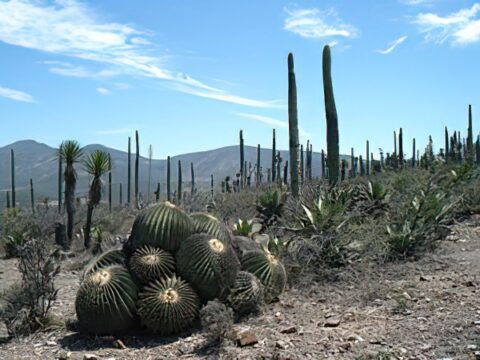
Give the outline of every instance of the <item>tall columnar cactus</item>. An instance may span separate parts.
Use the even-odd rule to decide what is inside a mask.
[[[10,197],[10,193],[8,190],[6,193],[6,205],[7,209],[10,209],[11,207]]]
[[[324,96],[326,116],[327,126],[327,146],[329,179],[330,183],[334,184],[338,182],[339,174],[339,164],[340,160],[339,155],[339,140],[338,121],[333,89],[331,74],[331,53],[329,45],[325,45],[323,52],[323,74]]]
[[[240,135],[239,133],[240,141],[240,176],[241,188],[243,188],[245,184],[245,175],[246,171],[244,163],[245,163],[244,143],[243,132],[243,130],[240,130]]]
[[[447,163],[450,159],[449,139],[449,135],[447,126],[445,126],[445,159]]]
[[[349,176],[354,177],[356,176],[355,171],[355,162],[354,149],[352,146],[351,151],[351,160],[350,158],[351,171],[351,175]]]
[[[472,121],[473,123],[472,116],[472,107],[473,106],[469,105],[468,112],[468,123],[467,144],[467,153],[468,155],[467,160],[471,163],[473,164],[474,157],[475,157],[474,153],[473,136],[473,126]]]
[[[476,161],[477,166],[479,166],[480,164],[480,134],[477,138],[475,145]]]
[[[111,213],[112,209],[112,162],[110,154],[108,156],[109,165],[108,180],[108,196],[109,210]]]
[[[167,158],[167,201],[171,201],[171,159],[169,155]]]
[[[194,166],[193,162],[190,163],[191,177],[191,194],[193,195],[195,192],[195,179]]]
[[[278,184],[281,184],[282,182],[282,174],[281,172],[282,160],[280,151],[278,151],[277,156],[276,165],[277,163],[277,168],[276,172],[277,176],[277,180]]]
[[[161,189],[161,183],[159,182],[158,181],[157,186],[155,193],[156,199],[156,203],[158,203],[160,199]]]
[[[309,178],[309,165],[310,147],[310,143],[308,139],[307,142],[305,152],[305,163],[304,178],[308,180]]]
[[[367,176],[371,174],[370,163],[370,153],[369,146],[369,142],[367,139],[366,144],[366,174]]]
[[[394,153],[392,154],[394,162],[394,167],[397,168],[398,166],[398,158],[397,141],[397,135],[395,130],[394,133]]]
[[[211,174],[211,183],[210,181],[211,189],[211,197],[213,201],[214,195],[214,176],[215,175]]]
[[[311,143],[310,146],[308,161],[308,180],[310,180],[311,181],[313,177],[312,165],[313,157],[313,146]]]
[[[346,160],[342,159],[341,161],[340,172],[340,177],[341,181],[344,181],[345,179],[347,165],[346,164]]]
[[[326,168],[325,153],[323,149],[321,151],[321,176],[322,178],[326,178]]]
[[[399,164],[400,168],[403,168],[403,161],[404,163],[403,154],[404,156],[403,147],[403,131],[401,127],[399,130],[399,139],[398,137],[399,145],[399,156],[398,154]]]
[[[151,283],[143,289],[139,296],[138,307],[138,313],[141,320],[142,324],[155,333],[166,335],[178,333],[191,327],[199,312],[200,304],[200,300],[197,294],[187,282],[173,275],[172,277],[168,277],[161,280],[157,280]]]
[[[305,157],[304,148],[302,143],[300,146],[300,183],[303,184],[305,179]]]
[[[297,103],[297,97],[296,82],[294,70],[294,61],[292,53],[289,53],[288,58],[288,106],[289,128],[289,135],[290,179],[292,196],[296,197],[299,193],[299,175],[298,162],[299,140],[298,122]]]
[[[15,208],[16,206],[16,199],[15,180],[15,164],[14,151],[15,150],[11,149],[11,182],[12,202],[12,207]]]
[[[275,129],[273,129],[272,136],[272,156],[271,175],[271,182],[273,182],[274,183],[276,179],[276,136]]]
[[[137,288],[127,270],[121,266],[115,265],[106,268],[102,268],[87,277],[81,285],[76,295],[75,306],[77,315],[81,328],[86,332],[96,334],[115,334],[124,332],[132,328],[135,323],[136,306],[137,298]]]
[[[58,157],[58,210],[59,214],[61,211],[62,205],[63,188],[62,190],[63,180],[63,174],[62,157]]]
[[[257,146],[257,150],[256,169],[256,186],[259,186],[261,181],[261,148],[259,143]]]
[[[131,202],[131,139],[132,138],[128,137],[128,149],[127,168],[127,203],[130,204]]]
[[[182,161],[178,160],[178,176],[177,174],[178,187],[177,194],[179,203],[181,202],[182,198],[182,171],[181,162]]]
[[[415,168],[416,166],[416,140],[417,139],[413,138],[412,145],[412,167]]]
[[[365,168],[363,160],[362,155],[359,155],[360,171],[360,175],[363,176],[365,175]]]
[[[207,234],[195,234],[182,242],[176,255],[177,273],[192,285],[203,300],[211,300],[224,296],[235,280],[240,266],[234,250],[231,245],[212,236]]]
[[[31,205],[32,213],[35,213],[35,203],[34,192],[33,181],[34,180],[30,179],[30,189]]]
[[[139,142],[139,138],[138,131],[135,132],[136,146],[135,169],[135,197],[136,205],[138,208],[139,204],[139,167],[140,157]]]
[[[121,182],[119,185],[119,204],[122,205],[123,203],[123,187]]]

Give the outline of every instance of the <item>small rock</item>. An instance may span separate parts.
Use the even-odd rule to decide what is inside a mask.
[[[472,351],[477,349],[477,346],[473,344],[471,344],[467,346],[467,350],[471,350]]]
[[[406,292],[405,292],[401,295],[407,300],[412,300],[412,297]]]
[[[100,360],[100,359],[97,355],[93,354],[85,354],[83,358],[85,360]]]
[[[294,325],[287,327],[281,329],[280,332],[284,334],[289,334],[298,332],[297,331],[297,330],[296,326],[292,326]]]
[[[116,339],[115,341],[114,339],[113,346],[119,349],[126,350],[124,349],[128,349],[127,348],[123,342],[122,340],[118,339]]]
[[[284,342],[286,341],[281,340],[277,340],[275,346],[280,349],[283,349],[284,350],[288,348],[288,343]]]
[[[475,351],[474,355],[475,357],[475,359],[480,360],[480,351]]]
[[[336,318],[330,318],[325,322],[324,327],[338,327],[340,324],[340,319]]]
[[[58,360],[66,360],[70,359],[71,353],[72,352],[68,352],[64,350],[61,350],[59,351],[57,356]]]
[[[465,282],[465,286],[468,287],[475,287],[475,283],[474,282],[470,280],[470,281]]]
[[[10,337],[6,324],[4,322],[0,322],[0,343],[8,341],[8,340]]]
[[[421,275],[420,277],[420,281],[431,281],[432,279],[432,277],[428,275]]]
[[[258,343],[258,340],[255,334],[252,330],[248,329],[244,330],[237,333],[237,338],[238,342],[241,347],[250,346],[251,346]]]

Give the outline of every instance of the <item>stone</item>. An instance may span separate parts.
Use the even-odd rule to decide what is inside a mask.
[[[297,331],[297,330],[296,326],[292,326],[294,325],[286,327],[285,327],[280,330],[281,333],[286,334],[296,333]]]
[[[8,341],[10,337],[6,324],[4,322],[0,322],[0,343]]]
[[[100,360],[100,359],[97,355],[93,354],[85,354],[83,358],[85,360]]]
[[[237,333],[237,340],[239,344],[241,347],[250,346],[254,345],[258,343],[258,340],[255,333],[251,330],[250,329],[246,329],[241,331]]]
[[[280,349],[284,350],[288,348],[288,343],[282,340],[277,340],[275,346]]]
[[[334,327],[338,327],[340,324],[340,319],[338,318],[330,318],[324,323],[324,327],[330,327],[330,328]]]

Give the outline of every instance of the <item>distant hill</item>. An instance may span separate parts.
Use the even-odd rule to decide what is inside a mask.
[[[56,157],[57,149],[32,140],[23,140],[0,148],[0,206],[5,206],[5,192],[9,190],[11,185],[10,170],[10,150],[13,149],[15,153],[15,170],[17,194],[18,201],[28,201],[29,191],[29,178],[33,179],[37,200],[44,197],[57,199],[57,191],[58,163]],[[206,151],[180,155],[171,158],[172,176],[172,187],[176,189],[178,161],[181,160],[184,185],[188,190],[190,179],[190,163],[193,162],[197,187],[207,186],[210,182],[210,175],[214,175],[215,186],[220,186],[221,181],[228,175],[234,178],[239,169],[239,145]],[[89,153],[97,149],[101,149],[110,153],[113,163],[113,170],[112,174],[114,201],[118,201],[119,183],[123,184],[123,198],[126,199],[127,177],[127,153],[97,144],[84,146],[84,152]],[[166,190],[166,159],[153,159],[151,173],[151,194],[155,189],[157,182],[161,182],[161,190],[164,194]],[[77,196],[85,196],[88,192],[89,179],[80,163],[76,167],[79,177],[77,184]],[[148,159],[141,156],[140,167],[140,192],[146,195],[148,184]],[[263,178],[266,182],[266,170],[271,167],[271,149],[261,149],[261,165],[265,174]],[[245,160],[252,163],[252,168],[256,161],[257,148],[245,145]],[[320,176],[320,153],[314,153],[313,160],[313,176]],[[133,192],[133,180],[135,155],[132,153],[132,194]],[[285,162],[288,158],[288,151],[281,151],[281,155]]]

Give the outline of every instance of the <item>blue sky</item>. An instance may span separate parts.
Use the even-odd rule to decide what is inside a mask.
[[[66,0],[0,0],[0,139],[0,146],[22,139],[30,138],[56,147],[63,139],[74,138],[82,144],[97,143],[125,150],[128,137],[139,129],[143,155],[151,143],[156,158],[237,144],[239,130],[243,128],[246,144],[270,146],[272,128],[277,128],[279,147],[287,148],[287,54],[293,51],[297,78],[299,117],[302,141],[311,140],[315,150],[324,149],[326,140],[321,65],[322,48],[327,43],[332,45],[334,87],[339,118],[341,152],[349,153],[351,147],[363,152],[365,140],[370,139],[371,149],[391,151],[393,130],[403,127],[406,142],[416,137],[422,147],[432,133],[437,149],[443,142],[443,126],[465,132],[468,104],[472,104],[475,118],[479,108],[480,2],[463,0],[338,0],[332,1],[228,0],[180,0],[176,1],[118,0],[88,1]]]

